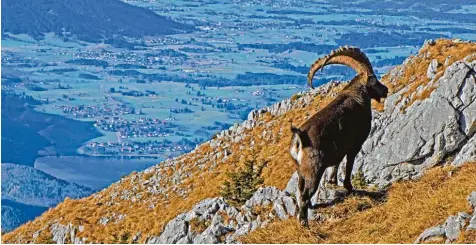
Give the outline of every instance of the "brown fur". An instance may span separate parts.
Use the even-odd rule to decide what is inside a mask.
[[[331,103],[311,117],[298,128],[291,128],[294,134],[290,150],[291,154],[298,164],[298,203],[300,207],[299,218],[302,224],[307,225],[307,214],[311,198],[316,192],[323,174],[327,167],[337,167],[344,157],[347,156],[346,173],[344,186],[350,194],[353,189],[351,182],[351,175],[354,159],[370,132],[372,115],[371,106],[371,99],[379,100],[387,95],[388,89],[376,79],[374,75],[366,76],[362,74],[355,77]]]

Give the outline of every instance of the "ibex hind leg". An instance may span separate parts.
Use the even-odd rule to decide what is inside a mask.
[[[347,154],[346,173],[345,175],[344,186],[347,191],[347,194],[350,195],[353,191],[353,187],[351,182],[352,178],[352,172],[355,158],[357,154],[358,153],[354,153],[350,154]]]
[[[309,202],[309,191],[306,187],[306,182],[305,178],[300,175],[299,174],[298,181],[298,186],[296,194],[297,201],[299,209],[298,215],[298,219],[302,226],[307,227],[308,225],[307,221],[308,219],[307,212],[308,214]]]
[[[307,201],[302,201],[301,206],[300,204],[298,215],[298,219],[302,227],[308,227],[308,211],[310,204],[310,200],[305,200]]]

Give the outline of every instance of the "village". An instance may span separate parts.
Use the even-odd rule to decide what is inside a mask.
[[[151,137],[166,137],[170,135],[175,131],[170,129],[178,126],[163,120],[142,117],[138,119],[128,120],[123,118],[117,117],[104,117],[103,119],[99,119],[95,122],[94,126],[102,130],[112,132],[117,132],[120,138],[124,138]]]

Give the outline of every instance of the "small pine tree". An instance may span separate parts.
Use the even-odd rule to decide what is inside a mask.
[[[228,179],[223,184],[221,190],[221,195],[231,204],[235,206],[240,206],[244,204],[247,200],[251,198],[255,191],[262,185],[264,181],[261,175],[264,168],[267,165],[268,161],[258,163],[257,154],[255,151],[253,151],[250,159],[246,160],[243,167],[239,169],[235,172],[231,172],[227,173]]]
[[[366,189],[368,186],[368,184],[362,171],[360,170],[356,172],[351,181],[353,186],[354,187],[358,189]]]

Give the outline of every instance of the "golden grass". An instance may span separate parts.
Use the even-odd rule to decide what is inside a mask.
[[[461,234],[459,238],[456,242],[457,243],[475,244],[476,242],[476,230],[471,230],[469,231],[465,231]]]
[[[195,217],[190,220],[190,229],[198,234],[201,233],[207,229],[210,224],[210,221],[206,220],[201,220],[200,218],[196,217]]]
[[[476,189],[476,162],[468,163],[458,170],[451,167],[439,167],[429,170],[419,181],[406,181],[393,184],[388,193],[388,201],[381,203],[376,202],[372,200],[358,197],[352,197],[339,204],[323,210],[318,211],[328,214],[334,214],[331,218],[321,223],[311,222],[309,230],[301,229],[295,219],[276,222],[265,228],[258,229],[240,240],[245,243],[411,243],[427,228],[443,223],[447,217],[462,211],[471,213],[471,209],[466,199],[469,194]],[[462,237],[462,242],[476,243],[476,237],[474,232],[466,232]],[[358,207],[364,202],[369,209],[361,212]]]

